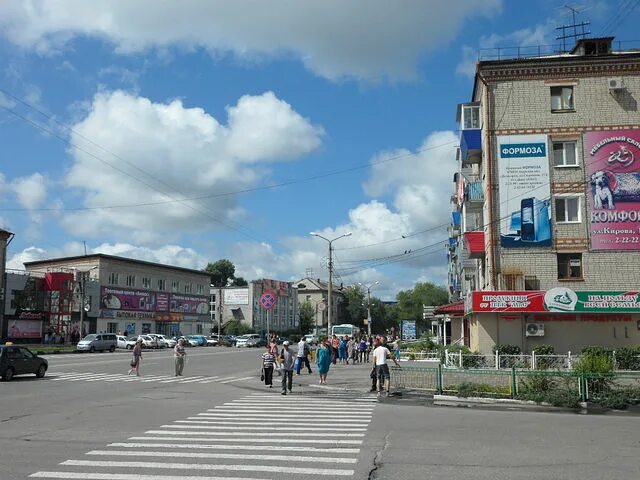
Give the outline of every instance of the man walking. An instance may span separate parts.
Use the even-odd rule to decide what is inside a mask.
[[[300,340],[298,344],[297,359],[296,373],[298,376],[304,363],[308,369],[308,373],[311,375],[312,371],[308,357],[310,350],[308,345],[304,336]]]
[[[174,348],[174,356],[175,376],[183,376],[183,371],[185,360],[186,353],[184,345],[184,339],[180,338]]]
[[[390,391],[390,372],[387,363],[387,359],[391,358],[396,366],[400,366],[395,358],[391,356],[391,352],[382,343],[381,338],[376,338],[375,344],[376,348],[373,350],[372,369],[376,374],[376,384],[377,396],[381,397],[381,387],[383,383],[387,397]]]
[[[287,387],[290,394],[292,391],[293,367],[294,362],[294,358],[292,354],[291,350],[289,350],[289,341],[283,341],[283,348],[280,355],[282,376],[282,390],[281,395],[287,395]]]

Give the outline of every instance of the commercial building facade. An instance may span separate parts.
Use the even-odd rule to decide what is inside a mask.
[[[67,333],[79,328],[82,305],[83,333],[107,332],[131,335],[149,333],[160,333],[170,335],[206,334],[211,329],[211,317],[209,311],[209,291],[210,275],[202,271],[101,254],[60,258],[24,263],[29,275],[39,275],[45,278],[45,291],[54,292],[45,303],[43,329],[51,327],[57,331]]]
[[[640,344],[640,113],[637,102],[640,97],[640,52],[613,52],[611,38],[581,39],[570,53],[554,55],[478,62],[471,102],[457,106],[460,129],[459,169],[454,178],[453,208],[449,244],[449,288],[452,302],[464,301],[464,313],[452,327],[461,342],[478,351],[488,354],[496,344],[516,345],[526,352],[541,344],[552,344],[557,352],[576,351],[589,344],[617,347]]]

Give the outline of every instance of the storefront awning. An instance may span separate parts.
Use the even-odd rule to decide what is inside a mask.
[[[440,306],[435,309],[434,312],[435,315],[445,315],[460,316],[464,316],[464,301],[460,301]]]

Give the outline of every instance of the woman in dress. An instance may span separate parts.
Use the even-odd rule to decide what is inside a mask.
[[[319,384],[326,384],[326,380],[328,372],[330,367],[331,361],[331,351],[327,343],[327,339],[325,337],[321,343],[317,351],[317,366],[320,379]]]
[[[134,347],[132,352],[133,356],[130,365],[131,367],[128,373],[129,376],[134,370],[137,376],[140,376],[139,370],[140,362],[142,355],[142,339],[138,339]]]

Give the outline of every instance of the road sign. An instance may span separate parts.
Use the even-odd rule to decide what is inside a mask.
[[[277,299],[274,293],[268,292],[264,292],[260,297],[259,302],[262,308],[266,310],[269,310],[276,306]]]

